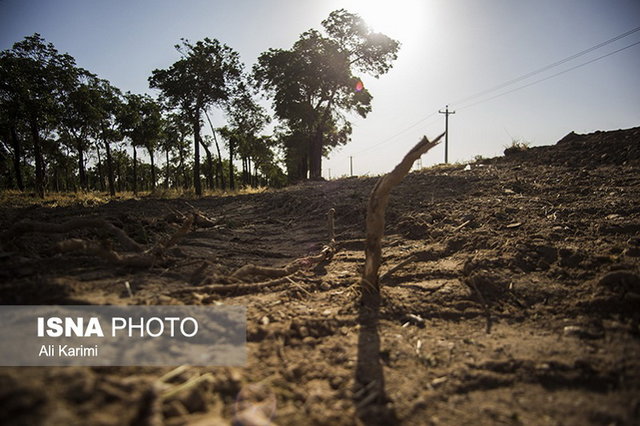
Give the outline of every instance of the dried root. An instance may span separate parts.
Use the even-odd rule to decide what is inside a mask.
[[[0,239],[6,241],[28,233],[66,233],[80,229],[95,229],[104,231],[110,233],[121,245],[126,251],[143,252],[143,247],[132,239],[121,229],[101,218],[78,218],[67,221],[61,224],[40,222],[25,220],[16,224],[7,231],[1,234]]]
[[[109,233],[126,251],[135,253],[119,253],[112,248],[109,243],[102,243],[78,239],[71,239],[60,242],[55,246],[55,250],[60,253],[81,252],[101,258],[115,265],[142,268],[151,267],[164,257],[165,250],[171,247],[187,234],[196,219],[196,215],[191,215],[174,235],[165,241],[147,250],[132,239],[121,229],[101,218],[79,218],[70,220],[61,224],[30,221],[19,222],[7,231],[1,234],[0,238],[5,241],[30,233],[66,233],[81,229],[90,229]]]
[[[156,256],[149,253],[120,254],[96,242],[77,239],[70,239],[56,244],[56,250],[61,253],[66,253],[76,251],[80,251],[84,253],[99,257],[113,264],[123,266],[146,268],[151,267],[157,260]]]

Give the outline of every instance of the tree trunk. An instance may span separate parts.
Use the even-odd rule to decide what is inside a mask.
[[[84,151],[80,141],[77,142],[78,158],[78,170],[80,185],[81,188],[85,190],[87,189],[87,178],[84,165]]]
[[[124,190],[123,187],[123,181],[126,185],[125,177],[122,174],[122,162],[118,160],[117,164],[115,174],[116,172],[117,180],[117,190],[120,192]]]
[[[133,183],[132,181],[133,191],[134,195],[137,195],[137,151],[135,145],[133,145]]]
[[[22,175],[21,166],[21,144],[19,139],[17,133],[15,126],[11,126],[10,133],[11,131],[11,139],[14,153],[13,157],[14,167],[14,171],[16,179],[17,186],[20,191],[24,191],[24,183]]]
[[[101,191],[104,191],[105,189],[104,181],[103,166],[101,159],[100,153],[99,142],[98,144],[96,140],[96,150],[98,159],[97,166],[98,172],[99,188],[97,188]]]
[[[179,167],[182,173],[183,177],[183,188],[186,189],[188,188],[188,176],[185,165],[184,159],[185,155],[184,154],[184,150],[181,148],[179,150],[179,158],[180,162]],[[184,141],[184,140],[180,141],[182,142],[181,147]],[[177,171],[176,170],[176,175],[178,175]]]
[[[217,172],[217,176],[221,179],[218,187],[224,190],[226,186],[223,169],[222,159],[219,144],[217,138],[215,129],[213,126],[208,114],[205,109],[205,114],[210,125],[214,140],[218,156]]]
[[[200,156],[199,147],[201,143],[200,127],[200,123],[199,116],[200,112],[199,109],[194,118],[193,116],[194,138],[194,184],[195,192],[197,196],[202,196],[202,189],[200,177]]]
[[[166,165],[164,186],[165,190],[169,190],[169,176],[170,172],[169,161],[169,151],[168,146],[165,150]]]
[[[258,165],[256,161],[255,160],[253,165],[254,171],[254,184],[253,186],[257,188],[258,187],[260,186],[259,177]]]
[[[37,196],[44,199],[44,161],[42,153],[41,143],[38,126],[34,118],[30,123],[30,128],[32,136],[34,146],[35,164],[35,174],[36,172],[35,181],[35,191]]]
[[[243,184],[248,187],[251,186],[251,167],[250,160],[248,157],[244,157],[243,162]]]
[[[233,163],[234,151],[234,147],[233,138],[232,136],[229,140],[229,189],[233,191],[235,189],[234,168]]]
[[[207,185],[209,189],[214,189],[213,163],[212,155],[207,145],[201,141],[203,147],[205,151],[207,160],[206,179]]]
[[[148,148],[149,156],[150,154],[151,172],[151,191],[155,191],[156,181],[156,177],[154,161],[154,152],[153,150]]]
[[[73,133],[73,137],[76,142],[76,149],[78,153],[78,175],[81,189],[88,190],[88,183],[86,171],[85,167],[84,150],[83,142],[82,137],[77,135],[76,131],[69,131],[69,133]]]
[[[311,141],[310,145],[309,160],[309,179],[314,180],[321,179],[322,163],[322,156],[323,134],[321,130],[318,130],[315,135]]]
[[[105,137],[104,141],[106,153],[107,170],[108,180],[109,191],[111,196],[116,196],[114,174],[113,165],[109,141]]]

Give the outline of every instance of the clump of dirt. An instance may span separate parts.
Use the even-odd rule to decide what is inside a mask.
[[[101,205],[35,206],[0,206],[0,226],[5,231],[24,220],[58,224],[79,218],[98,217],[114,225],[144,248],[160,247],[177,234],[176,244],[159,250],[157,260],[142,268],[83,251],[60,252],[58,243],[76,238],[123,254],[126,250],[111,234],[84,227],[67,233],[26,232],[2,240],[0,254],[0,304],[239,304],[247,306],[249,360],[245,368],[147,367],[0,368],[0,422],[11,424],[296,424],[370,424],[372,417],[382,424],[637,424],[640,413],[640,128],[583,135],[570,134],[553,146],[532,148],[467,166],[441,166],[410,174],[392,193],[388,211],[381,281],[383,298],[376,331],[380,344],[378,359],[384,376],[385,398],[365,398],[355,382],[360,332],[356,288],[364,261],[363,246],[366,200],[377,179],[359,178],[303,184],[278,191],[195,200],[155,199],[116,201]],[[238,280],[233,274],[248,264],[285,277]],[[335,209],[335,244],[331,246],[326,213]],[[197,217],[184,235],[179,234],[187,217]]]

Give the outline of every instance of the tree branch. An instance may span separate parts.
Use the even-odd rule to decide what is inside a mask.
[[[372,291],[379,294],[379,287],[378,272],[382,259],[381,241],[384,231],[384,216],[391,190],[403,180],[410,170],[414,162],[422,155],[437,145],[445,133],[441,133],[434,141],[429,141],[426,136],[415,146],[411,149],[393,171],[380,178],[373,189],[368,202],[366,221],[365,266],[360,286],[363,293]]]

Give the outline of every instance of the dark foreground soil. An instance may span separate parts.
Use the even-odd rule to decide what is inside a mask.
[[[0,228],[5,231],[24,219],[58,224],[77,217],[96,216],[113,223],[146,248],[175,234],[183,216],[196,210],[206,217],[151,267],[119,266],[94,255],[56,252],[55,243],[71,238],[105,240],[89,229],[60,234],[28,233],[3,239],[0,254],[0,304],[239,304],[247,306],[249,360],[245,368],[184,367],[167,379],[173,368],[128,367],[0,368],[0,422],[17,425],[224,424],[339,425],[345,424],[470,425],[483,424],[640,425],[640,128],[586,135],[571,134],[553,146],[510,151],[507,156],[478,163],[433,168],[410,174],[393,193],[388,210],[382,273],[404,262],[404,266],[384,276],[377,331],[379,361],[386,395],[372,395],[356,384],[355,373],[359,361],[358,281],[363,259],[365,201],[376,179],[368,178],[311,183],[272,192],[195,200],[144,199],[112,202],[96,206],[46,207],[0,206]],[[245,263],[278,267],[318,253],[328,241],[326,213],[332,207],[336,212],[337,251],[331,260],[300,270],[263,288],[236,283],[229,276]],[[169,392],[202,375],[202,379],[180,392]],[[255,401],[250,410],[243,411],[239,399]]]

